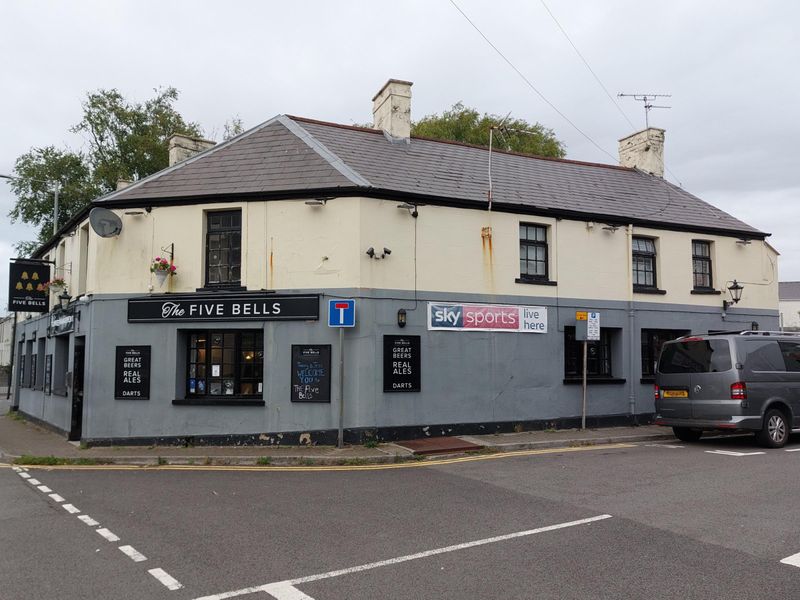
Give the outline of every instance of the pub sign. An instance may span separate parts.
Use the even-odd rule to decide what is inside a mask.
[[[319,320],[319,295],[280,295],[259,293],[251,294],[212,294],[174,295],[128,299],[128,322],[169,322],[234,321],[305,320]]]
[[[421,375],[420,371],[421,365],[420,336],[412,335],[383,335],[383,384],[384,392],[421,392]]]
[[[19,261],[9,263],[9,293],[8,310],[24,312],[49,312],[49,293],[45,285],[50,280],[50,264],[44,263]]]
[[[124,399],[145,400],[149,399],[150,390],[151,346],[116,346],[115,373],[115,399]]]
[[[291,374],[291,402],[331,402],[331,345],[292,345],[291,352],[292,367]]]

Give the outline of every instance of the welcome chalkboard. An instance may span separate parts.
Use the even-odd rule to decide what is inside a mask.
[[[149,399],[150,385],[150,368],[151,346],[116,346],[115,373],[115,399],[124,399],[145,400]]]
[[[330,374],[331,358],[331,345],[292,345],[291,396],[291,402],[331,402],[331,378]]]

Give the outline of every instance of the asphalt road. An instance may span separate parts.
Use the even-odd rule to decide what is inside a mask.
[[[59,470],[32,469],[22,473],[0,468],[0,600],[78,599],[225,598],[297,600],[380,599],[400,600],[486,598],[521,599],[800,598],[800,567],[779,562],[800,552],[800,451],[798,441],[781,451],[757,448],[749,437],[687,444],[638,445],[620,448],[593,448],[396,469],[335,471]],[[77,512],[70,514],[63,505],[72,504]]]

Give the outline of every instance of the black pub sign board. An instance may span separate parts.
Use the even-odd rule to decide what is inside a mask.
[[[115,373],[115,399],[134,399],[145,400],[149,399],[150,390],[151,346],[116,346]]]
[[[291,402],[331,402],[331,345],[292,345],[291,396]]]
[[[260,293],[220,293],[218,294],[166,295],[128,299],[128,322],[191,322],[214,321],[257,321],[280,320],[319,320],[319,295],[280,295]]]
[[[383,335],[383,372],[384,392],[421,392],[421,349],[420,336],[410,335]]]
[[[8,311],[38,312],[49,312],[49,291],[43,286],[50,278],[50,265],[47,264],[20,261],[9,263],[9,290]]]

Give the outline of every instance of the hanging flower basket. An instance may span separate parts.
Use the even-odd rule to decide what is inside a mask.
[[[153,259],[149,270],[154,274],[160,287],[162,287],[168,276],[172,276],[176,274],[177,268],[175,265],[170,264],[167,259],[161,257],[157,257]]]
[[[58,291],[63,289],[67,286],[64,278],[60,277],[56,277],[40,285],[43,290],[49,290]]]

